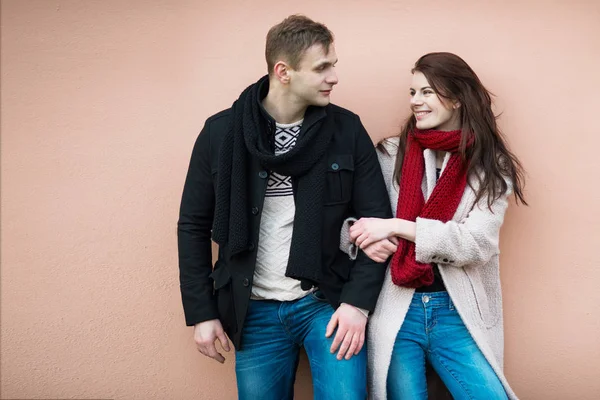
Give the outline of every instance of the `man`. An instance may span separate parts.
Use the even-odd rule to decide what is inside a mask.
[[[300,346],[305,347],[311,366],[315,399],[364,399],[366,395],[366,352],[363,347],[368,312],[373,310],[384,278],[385,265],[373,262],[362,253],[353,264],[339,249],[339,230],[347,216],[392,218],[387,192],[371,140],[356,115],[330,103],[330,95],[338,80],[334,68],[337,61],[332,34],[326,27],[303,16],[293,15],[272,28],[267,35],[266,52],[268,75],[246,89],[232,107],[209,118],[195,144],[183,193],[178,228],[181,290],[187,326],[194,326],[194,338],[200,352],[220,362],[225,361],[214,344],[218,340],[225,351],[229,351],[228,335],[236,349],[236,375],[240,399],[291,399]],[[219,255],[213,271],[211,249],[211,229],[213,240],[219,244]]]

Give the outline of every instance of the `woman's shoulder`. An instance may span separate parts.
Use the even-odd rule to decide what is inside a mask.
[[[378,143],[377,148],[379,154],[388,156],[394,159],[397,154],[399,146],[399,136],[384,139]]]
[[[377,154],[382,171],[387,182],[393,182],[393,177],[399,145],[399,137],[393,137],[382,140],[377,146]]]

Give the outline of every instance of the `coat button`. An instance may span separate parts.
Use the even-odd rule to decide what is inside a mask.
[[[242,281],[243,286],[248,287],[249,285],[249,280],[246,278],[244,278],[243,283]]]
[[[266,179],[268,175],[269,174],[265,171],[260,171],[259,173],[259,177],[263,179]]]
[[[257,215],[259,210],[258,211],[258,207],[252,207],[251,211],[253,215]]]
[[[331,166],[332,170],[337,171],[339,169],[339,165],[337,163],[333,163]]]
[[[254,243],[250,243],[248,247],[248,249],[249,251],[253,251],[255,247]]]
[[[433,257],[432,255],[432,260],[436,260],[438,258],[435,254]]]
[[[448,263],[448,259],[446,258],[444,258],[443,261],[444,263]]]

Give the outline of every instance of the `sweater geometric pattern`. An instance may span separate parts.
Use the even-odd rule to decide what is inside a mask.
[[[307,292],[301,289],[300,281],[285,276],[290,253],[294,222],[295,206],[291,177],[283,175],[270,171],[261,217],[256,264],[251,295],[251,299],[260,300],[266,299],[281,301],[292,301],[305,296]],[[274,154],[279,155],[285,153],[294,147],[299,136],[303,120],[290,124],[276,124]]]
[[[301,121],[296,125],[290,124],[293,126],[278,124],[276,124],[276,129],[274,145],[275,145],[274,154],[279,155],[288,152],[296,143],[302,126]],[[293,195],[292,184],[291,177],[272,172],[269,177],[266,193],[266,197],[272,197],[289,196]]]

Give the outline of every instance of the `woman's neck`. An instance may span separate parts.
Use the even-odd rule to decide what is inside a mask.
[[[444,151],[436,151],[436,168],[442,168],[443,163],[446,152]]]

